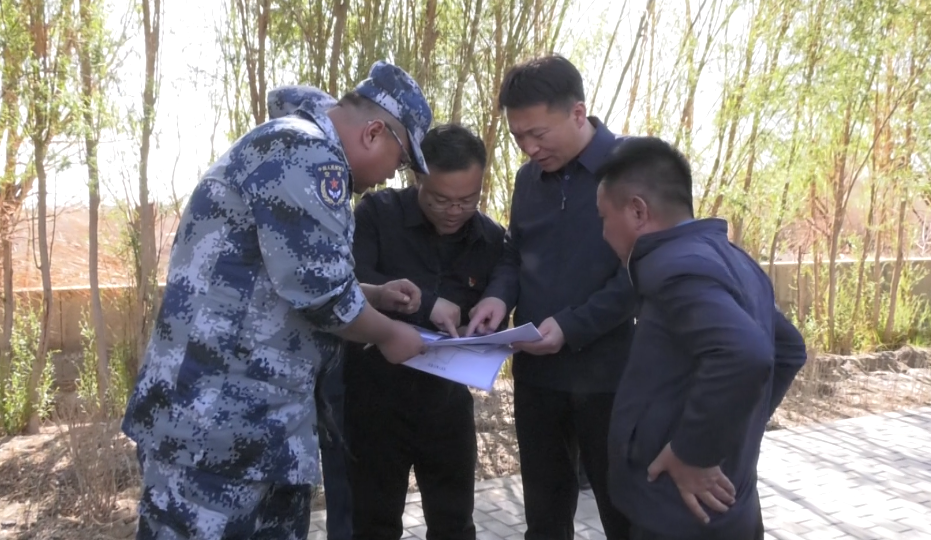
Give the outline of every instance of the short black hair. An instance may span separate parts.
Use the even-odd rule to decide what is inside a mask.
[[[654,137],[630,137],[621,141],[610,154],[608,159],[599,169],[596,174],[606,189],[612,189],[623,186],[636,189],[653,203],[671,210],[675,208],[686,209],[690,217],[694,217],[693,205],[691,168],[688,161],[682,153],[664,140]]]
[[[545,104],[548,108],[561,107],[568,108],[577,102],[585,100],[584,84],[579,70],[568,60],[560,55],[555,54],[535,58],[512,67],[505,75],[498,94],[498,109],[520,109]]]
[[[467,170],[477,163],[483,171],[487,162],[487,153],[483,140],[469,129],[459,124],[441,124],[433,127],[425,135],[421,145],[421,150],[430,171],[451,172]]]

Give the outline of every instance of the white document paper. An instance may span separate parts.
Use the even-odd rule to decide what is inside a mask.
[[[403,365],[450,380],[487,391],[492,389],[495,380],[504,362],[513,352],[508,345],[466,345],[465,346],[439,347],[429,348],[426,352],[407,361]]]
[[[466,346],[487,345],[506,346],[516,342],[531,342],[541,340],[542,336],[532,323],[527,323],[522,326],[483,336],[477,336],[454,338],[447,335],[429,331],[418,327],[418,329],[428,348]]]
[[[418,328],[427,346],[426,352],[407,361],[404,365],[450,380],[487,391],[491,390],[495,380],[504,362],[513,352],[509,345],[516,342],[541,340],[542,336],[532,322],[522,326],[483,336],[453,338],[447,335]]]

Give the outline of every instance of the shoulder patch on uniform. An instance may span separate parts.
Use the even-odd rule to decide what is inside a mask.
[[[313,168],[315,179],[314,190],[317,196],[324,205],[335,210],[347,204],[349,197],[349,189],[348,184],[349,174],[345,165],[336,161],[330,161],[316,164]]]

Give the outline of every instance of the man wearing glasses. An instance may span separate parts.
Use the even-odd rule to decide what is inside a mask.
[[[472,520],[476,442],[472,396],[467,387],[435,376],[385,361],[378,349],[351,344],[347,349],[345,369],[345,424],[351,454],[350,471],[354,538],[370,540],[398,540],[402,535],[405,500],[412,466],[421,492],[428,538],[475,540],[476,530]],[[503,250],[504,229],[477,209],[481,195],[486,156],[484,142],[468,130],[458,125],[442,125],[428,131],[420,147],[430,174],[417,173],[417,184],[400,190],[387,189],[365,195],[355,208],[356,228],[353,247],[357,278],[367,283],[379,284],[398,279],[408,279],[421,289],[421,308],[414,314],[386,313],[392,318],[458,336],[468,322],[467,314],[478,301]]]
[[[401,164],[427,173],[419,148],[433,114],[417,83],[399,67],[376,61],[365,80],[338,101],[317,88],[283,87],[268,93],[270,119],[246,133],[209,167],[191,194],[173,244],[162,305],[121,428],[136,443],[142,478],[137,538],[219,540],[255,538],[307,539],[313,490],[319,483],[317,394],[321,380],[340,359],[343,340],[373,344],[388,362],[401,363],[422,352],[424,343],[413,327],[387,317],[381,311],[415,312],[419,307],[419,290],[406,280],[376,285],[359,283],[354,275],[351,248],[354,225],[350,196],[387,181]]]

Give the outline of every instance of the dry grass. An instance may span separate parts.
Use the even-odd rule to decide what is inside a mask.
[[[109,421],[80,424],[68,422],[47,426],[36,436],[6,438],[0,441],[0,511],[0,539],[11,538],[44,540],[72,538],[103,539],[132,538],[135,527],[135,500],[138,496],[138,471],[131,442],[120,434],[117,423]]]
[[[73,406],[59,407],[60,422],[45,427],[39,436],[0,438],[0,539],[57,539],[84,538],[92,540],[133,538],[135,523],[135,504],[139,494],[138,473],[132,444],[119,433],[117,421],[79,422]],[[898,351],[847,357],[825,355],[811,360],[799,376],[782,406],[773,419],[770,429],[778,429],[931,404],[931,351],[906,348]],[[476,476],[478,480],[510,475],[520,472],[513,420],[513,387],[510,380],[500,379],[492,392],[474,391],[479,454]]]
[[[931,404],[931,350],[906,347],[899,350],[852,356],[823,355],[810,359],[796,379],[790,392],[772,420],[770,428],[776,429],[916,407]]]

